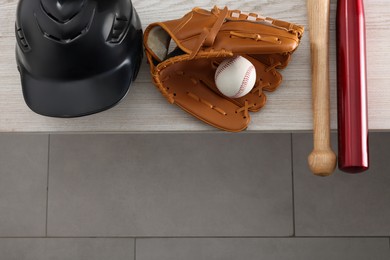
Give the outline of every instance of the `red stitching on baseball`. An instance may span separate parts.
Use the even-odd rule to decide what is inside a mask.
[[[242,83],[239,90],[236,95],[231,98],[236,98],[240,97],[240,96],[245,90],[248,84],[250,77],[251,74],[254,69],[255,69],[253,65],[249,67],[245,75]]]
[[[239,58],[241,57],[237,57],[233,59],[232,59],[224,65],[218,70],[217,71],[215,77],[216,80],[217,78],[223,71],[236,62],[238,58]]]

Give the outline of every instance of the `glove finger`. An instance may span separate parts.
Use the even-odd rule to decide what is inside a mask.
[[[254,54],[250,56],[252,57],[264,64],[268,66],[272,66],[276,68],[277,69],[282,69],[286,68],[289,63],[291,59],[291,54],[280,54],[277,53],[273,54]]]
[[[214,80],[209,80],[215,76],[212,71],[209,59],[200,59],[189,61],[183,61],[169,66],[160,72],[161,84],[173,99],[175,104],[195,117],[217,128],[233,132],[238,132],[246,129],[250,121],[250,118],[247,107],[244,109],[227,98],[223,98],[216,90]]]

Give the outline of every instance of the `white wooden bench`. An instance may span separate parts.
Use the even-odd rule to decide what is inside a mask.
[[[218,131],[182,111],[178,107],[169,104],[160,94],[151,82],[148,67],[144,61],[138,77],[127,97],[117,106],[107,111],[91,116],[74,119],[57,119],[40,116],[29,110],[23,99],[19,76],[15,61],[15,48],[14,25],[17,0],[0,0],[0,132],[44,132],[48,133],[67,132],[143,132],[166,131]],[[300,47],[294,54],[293,59],[288,68],[282,71],[284,82],[277,91],[268,95],[268,103],[260,112],[251,114],[253,119],[247,131],[282,131],[287,132],[312,130],[311,91],[309,36],[306,32]],[[370,130],[387,131],[390,126],[390,0],[365,0],[366,13],[369,105],[369,124]],[[199,6],[207,9],[217,5],[251,12],[304,25],[307,29],[306,0],[275,0],[215,1],[205,0],[183,1],[132,0],[144,26],[156,21],[179,18],[194,7]],[[336,129],[336,106],[335,19],[336,1],[331,0],[331,26],[330,37],[331,105],[332,129]]]

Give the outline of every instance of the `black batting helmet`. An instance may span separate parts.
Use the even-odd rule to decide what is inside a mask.
[[[39,114],[56,117],[75,117],[87,115],[99,112],[114,106],[125,96],[131,83],[136,77],[142,58],[142,30],[139,18],[130,0],[20,0],[17,11],[16,32],[17,43],[16,50],[17,65],[20,72],[24,97],[27,104],[32,110]]]

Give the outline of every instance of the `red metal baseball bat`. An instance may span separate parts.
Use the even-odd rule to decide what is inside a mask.
[[[369,166],[368,141],[367,89],[366,56],[365,20],[363,0],[338,0],[337,13],[337,64],[338,106],[338,123],[339,169],[345,172],[352,173],[358,173],[367,170]]]

